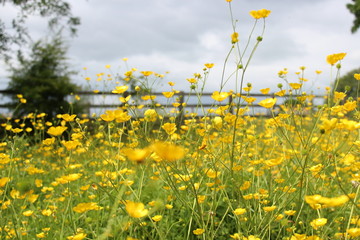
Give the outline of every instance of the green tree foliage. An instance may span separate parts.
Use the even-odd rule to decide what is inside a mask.
[[[41,41],[36,42],[32,48],[29,59],[20,54],[18,57],[19,67],[12,67],[10,70],[12,74],[9,83],[8,90],[16,94],[22,94],[27,101],[27,104],[22,104],[16,107],[14,113],[15,117],[23,116],[31,112],[46,113],[50,119],[59,113],[69,113],[73,112],[78,113],[79,106],[70,104],[66,99],[68,95],[76,91],[79,87],[70,82],[70,77],[73,73],[69,69],[66,57],[67,48],[65,47],[62,39],[57,36],[51,42]],[[15,95],[13,96],[14,105],[18,105],[19,101]]]
[[[76,27],[80,24],[80,20],[78,17],[74,17],[71,12],[71,7],[69,3],[63,0],[0,0],[0,7],[6,4],[12,5],[18,9],[18,15],[10,22],[8,18],[6,21],[0,15],[0,56],[8,58],[10,56],[6,53],[10,52],[10,47],[14,45],[14,44],[20,46],[29,41],[28,31],[26,27],[26,21],[29,16],[40,16],[48,19],[48,24],[51,29],[55,28],[58,30],[64,28],[68,28],[72,34],[76,34]]]
[[[355,99],[358,97],[360,97],[359,81],[354,78],[354,74],[356,73],[360,73],[360,68],[356,69],[355,69],[345,74],[344,76],[340,77],[337,87],[335,90],[339,92],[345,92],[347,93],[347,97],[351,97]]]
[[[352,0],[353,2],[346,5],[349,11],[353,14],[354,14],[355,18],[353,22],[353,25],[351,29],[351,32],[354,33],[359,29],[360,25],[360,0]]]

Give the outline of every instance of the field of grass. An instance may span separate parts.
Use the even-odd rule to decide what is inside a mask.
[[[258,36],[252,48],[248,47],[250,58],[244,59],[239,46],[238,36],[234,25],[234,32],[229,40],[231,54],[237,54],[238,66],[231,76],[237,78],[237,89],[229,92],[223,91],[227,77],[223,77],[219,90],[213,93],[214,106],[210,109],[202,109],[201,100],[198,107],[206,115],[202,118],[186,112],[183,122],[178,119],[178,99],[172,95],[176,92],[173,83],[169,83],[170,90],[163,94],[174,107],[174,111],[166,112],[156,103],[150,93],[140,101],[154,102],[154,108],[146,109],[143,115],[136,116],[137,111],[129,104],[136,96],[126,99],[121,96],[131,81],[137,85],[134,89],[140,93],[142,89],[150,90],[149,81],[163,77],[155,73],[147,71],[139,72],[142,78],[135,78],[136,69],[125,73],[125,84],[119,84],[114,91],[119,94],[123,107],[92,118],[60,113],[55,120],[48,120],[44,114],[30,114],[24,118],[2,124],[4,135],[0,147],[0,239],[153,239],[204,239],[236,239],[240,240],[271,239],[308,240],[333,239],[358,239],[360,235],[360,181],[358,99],[346,98],[346,94],[330,90],[325,93],[324,106],[312,106],[313,95],[301,91],[306,82],[304,66],[300,68],[297,79],[288,81],[286,69],[278,73],[285,84],[279,87],[274,96],[258,102],[272,117],[254,117],[249,113],[250,105],[257,100],[247,96],[251,91],[251,84],[244,85],[243,76],[262,36]],[[188,79],[191,88],[200,98],[213,64],[206,64],[202,73]],[[340,60],[346,56],[341,53],[327,56],[330,72],[341,68]],[[262,24],[271,12],[265,9],[251,12],[251,16],[255,19],[255,26]],[[290,93],[288,100],[294,104],[281,105],[280,110],[274,110],[277,98]],[[234,98],[232,106],[218,106],[230,96]],[[19,96],[21,104],[26,104],[26,100]],[[353,81],[360,80],[360,76],[356,74]],[[265,95],[270,89],[261,89]],[[238,107],[245,104],[249,107]]]

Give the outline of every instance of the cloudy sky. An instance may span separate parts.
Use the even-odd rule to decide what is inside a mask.
[[[230,37],[232,30],[228,3],[224,0],[70,0],[74,15],[80,17],[82,22],[77,37],[69,40],[69,56],[73,70],[80,72],[73,80],[78,83],[85,83],[84,77],[91,77],[90,83],[96,88],[96,73],[109,72],[121,74],[133,67],[141,71],[150,70],[161,74],[168,71],[160,89],[167,89],[167,81],[176,82],[175,89],[188,91],[189,85],[186,79],[192,77],[193,73],[201,73],[205,63],[216,63],[211,72],[206,87],[206,91],[213,91],[219,88],[222,70],[225,58],[231,46]],[[346,52],[347,56],[342,62],[342,74],[360,67],[360,33],[350,34],[353,18],[345,6],[350,1],[330,0],[233,0],[231,6],[239,34],[240,48],[244,49],[255,21],[248,13],[252,10],[265,8],[272,11],[266,22],[264,38],[256,52],[245,76],[245,82],[251,82],[254,88],[253,92],[258,92],[260,88],[271,87],[273,92],[277,91],[276,85],[282,81],[277,75],[278,71],[288,67],[290,82],[296,82],[296,73],[300,66],[306,66],[305,75],[310,81],[305,84],[307,88],[315,91],[331,84],[331,69],[325,60],[327,55],[340,52]],[[44,20],[34,17],[29,20],[29,28],[35,41],[44,36]],[[244,57],[246,60],[257,36],[261,33],[263,21],[259,21]],[[10,6],[0,6],[0,16],[10,18],[16,13]],[[1,87],[5,89],[7,72],[0,66]],[[228,75],[237,58],[233,54],[229,60]],[[225,89],[235,89],[234,79],[230,79]],[[323,70],[322,74],[316,77],[315,70]],[[128,57],[127,65],[121,60]],[[111,65],[111,69],[106,69],[105,65]],[[82,70],[86,67],[87,71]]]

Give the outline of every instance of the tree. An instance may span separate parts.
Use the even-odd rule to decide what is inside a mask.
[[[49,42],[43,41],[39,41],[34,44],[28,59],[19,53],[17,58],[19,63],[19,67],[11,67],[10,71],[11,75],[8,90],[14,94],[21,94],[27,103],[16,106],[14,113],[14,117],[21,117],[31,112],[46,113],[50,119],[59,113],[72,113],[72,106],[66,99],[68,95],[78,90],[78,87],[70,81],[70,76],[74,73],[69,70],[66,57],[67,48],[65,47],[61,36],[57,36]],[[14,95],[13,99],[14,105],[20,100]],[[75,104],[75,111],[79,110]]]
[[[354,14],[355,18],[353,22],[353,25],[351,29],[351,32],[354,33],[359,29],[360,25],[360,0],[351,0],[355,3],[350,3],[346,5],[349,11],[353,14]]]
[[[0,16],[0,56],[7,58],[9,58],[8,52],[10,51],[10,47],[14,45],[20,46],[29,41],[29,37],[26,25],[26,19],[31,15],[44,17],[49,19],[48,24],[51,29],[58,28],[56,29],[68,28],[73,35],[76,33],[76,27],[80,24],[80,20],[78,17],[74,17],[71,12],[71,8],[70,4],[63,0],[0,0],[0,5],[5,6],[6,3],[11,4],[19,10],[16,18],[12,19],[11,23],[4,22]]]
[[[357,99],[357,97],[360,97],[359,81],[354,78],[354,74],[359,73],[360,73],[360,68],[356,69],[355,69],[345,74],[344,76],[340,77],[339,81],[335,90],[336,91],[341,92],[345,92],[347,93],[347,97],[352,97],[353,99]]]

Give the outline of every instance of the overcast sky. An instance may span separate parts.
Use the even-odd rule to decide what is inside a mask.
[[[176,82],[175,89],[188,91],[190,85],[185,79],[192,77],[193,73],[201,72],[205,63],[215,63],[206,86],[206,91],[213,91],[219,88],[223,62],[231,46],[230,36],[232,32],[228,3],[224,0],[71,0],[73,14],[82,18],[77,37],[69,40],[69,56],[73,69],[80,73],[75,79],[76,83],[85,83],[84,77],[90,77],[93,85],[97,84],[96,73],[109,72],[105,65],[111,65],[111,72],[121,74],[128,70],[122,59],[128,58],[127,67],[135,67],[141,71],[150,70],[161,74],[169,71],[164,80],[163,89],[167,89],[167,81]],[[360,33],[350,34],[353,18],[345,6],[350,1],[332,0],[233,0],[232,7],[234,18],[238,20],[237,25],[241,48],[244,47],[255,20],[248,14],[250,10],[267,9],[272,11],[266,22],[264,38],[256,52],[245,77],[245,82],[251,82],[254,88],[253,92],[258,92],[260,88],[271,87],[273,92],[277,91],[276,85],[282,81],[277,75],[278,71],[288,67],[290,82],[297,82],[294,72],[299,71],[299,66],[306,66],[305,75],[310,81],[306,83],[308,89],[323,88],[330,85],[330,67],[326,62],[326,55],[345,51],[347,55],[342,62],[342,74],[360,67]],[[30,19],[29,28],[35,41],[44,36],[44,20],[35,17]],[[10,6],[0,6],[0,16],[11,18],[15,12]],[[5,88],[7,72],[0,66],[1,88]],[[255,40],[262,28],[262,21],[259,21],[254,37]],[[234,89],[235,85],[231,79],[225,89]],[[322,74],[317,77],[314,70],[323,70]],[[228,62],[235,63],[236,57],[232,56]],[[88,69],[85,74],[83,67]]]

